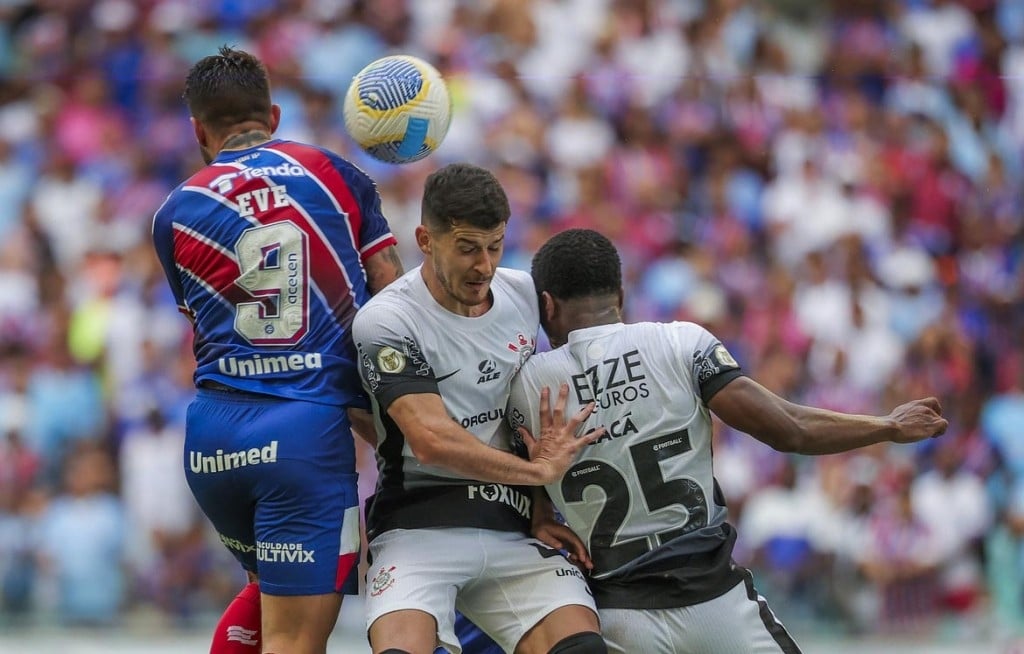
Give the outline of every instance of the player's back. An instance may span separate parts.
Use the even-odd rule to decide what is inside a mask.
[[[346,404],[360,395],[349,328],[358,307],[370,297],[361,261],[395,241],[380,211],[376,190],[371,180],[357,168],[327,151],[294,142],[275,140],[248,149],[222,152],[213,162],[176,188],[154,217],[154,243],[181,310],[195,323],[196,382],[210,381],[247,391],[312,401]]]
[[[565,346],[530,358],[514,385],[511,403],[512,421],[525,423],[536,434],[539,391],[546,386],[554,390],[562,383],[570,384],[568,415],[592,401],[598,406],[585,427],[587,431],[604,425],[608,434],[587,447],[559,484],[548,486],[549,494],[559,511],[588,544],[595,566],[594,575],[597,579],[632,575],[654,567],[665,567],[669,559],[718,549],[729,539],[724,501],[713,477],[710,414],[703,400],[740,372],[736,364],[712,334],[692,323],[619,323],[572,331]]]

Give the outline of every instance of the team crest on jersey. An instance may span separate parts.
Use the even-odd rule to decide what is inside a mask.
[[[523,333],[518,333],[515,339],[509,342],[507,345],[510,350],[516,352],[520,352],[525,348],[533,349],[535,343],[533,338],[528,339]]]
[[[386,569],[382,567],[371,581],[370,585],[371,595],[377,597],[393,586],[396,580],[392,573],[397,569],[394,565]]]
[[[406,358],[404,354],[389,346],[385,346],[378,351],[377,358],[378,367],[385,373],[396,374],[402,371],[406,365]]]
[[[517,337],[506,344],[509,350],[519,355],[513,369],[513,375],[517,373],[533,353],[535,349],[535,339],[526,337],[524,334],[518,332]]]

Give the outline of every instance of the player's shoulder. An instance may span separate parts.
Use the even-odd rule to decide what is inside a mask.
[[[154,213],[153,221],[154,227],[165,222],[169,221],[172,214],[176,196],[180,190],[181,184],[168,194],[157,208]]]
[[[532,290],[533,286],[532,277],[528,272],[514,268],[504,267],[500,266],[495,269],[495,277],[502,279],[509,283],[520,285],[528,285]]]
[[[569,348],[565,346],[546,351],[535,353],[528,358],[518,373],[523,382],[538,383],[546,383],[546,380],[554,378],[561,379],[566,378],[570,375],[579,372],[575,359],[571,355]]]
[[[498,267],[492,280],[492,286],[496,286],[504,289],[509,293],[519,298],[528,300],[531,304],[535,305],[537,296],[532,278],[527,272],[512,268]]]
[[[370,180],[368,174],[357,165],[337,152],[322,146],[304,142],[288,140],[276,140],[267,144],[264,149],[292,158],[308,168],[320,161],[326,160],[344,176],[347,181],[352,181],[349,177]]]
[[[670,321],[666,322],[641,322],[628,324],[625,329],[631,338],[637,338],[649,343],[677,344],[701,340],[709,334],[705,328],[696,323],[684,321]]]
[[[304,142],[284,139],[275,139],[264,145],[262,149],[292,156],[324,156],[344,160],[340,155],[322,146]]]
[[[154,232],[159,229],[170,228],[173,222],[181,222],[189,215],[188,204],[192,195],[184,190],[198,174],[198,172],[180,183],[168,193],[154,212],[152,227]]]
[[[422,283],[420,276],[420,266],[417,266],[386,286],[364,303],[357,313],[356,320],[360,320],[361,315],[365,321],[367,315],[378,316],[393,313],[400,316],[406,315],[411,307],[420,304],[415,296],[415,284]]]

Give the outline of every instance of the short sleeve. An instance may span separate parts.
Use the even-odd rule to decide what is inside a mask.
[[[694,326],[696,329],[695,338],[690,344],[690,370],[692,379],[703,402],[707,404],[717,392],[743,373],[738,363],[719,340],[702,327]]]
[[[403,395],[417,393],[439,393],[433,368],[424,355],[421,346],[409,321],[392,306],[380,303],[370,303],[360,310],[353,323],[352,335],[356,345],[359,371],[364,388],[386,411],[392,402]]]
[[[358,238],[360,258],[363,262],[381,250],[398,242],[391,232],[389,224],[382,212],[380,195],[376,183],[363,171],[353,164],[346,162],[345,166],[339,170],[350,188],[358,204],[361,216]]]

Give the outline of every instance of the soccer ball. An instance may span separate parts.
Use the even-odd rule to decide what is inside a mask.
[[[395,164],[412,162],[426,157],[440,145],[448,130],[451,116],[451,101],[446,84],[438,71],[425,61],[409,55],[396,55],[380,58],[370,63],[357,74],[348,88],[344,103],[344,120],[346,129],[355,142],[370,155],[382,161]]]

